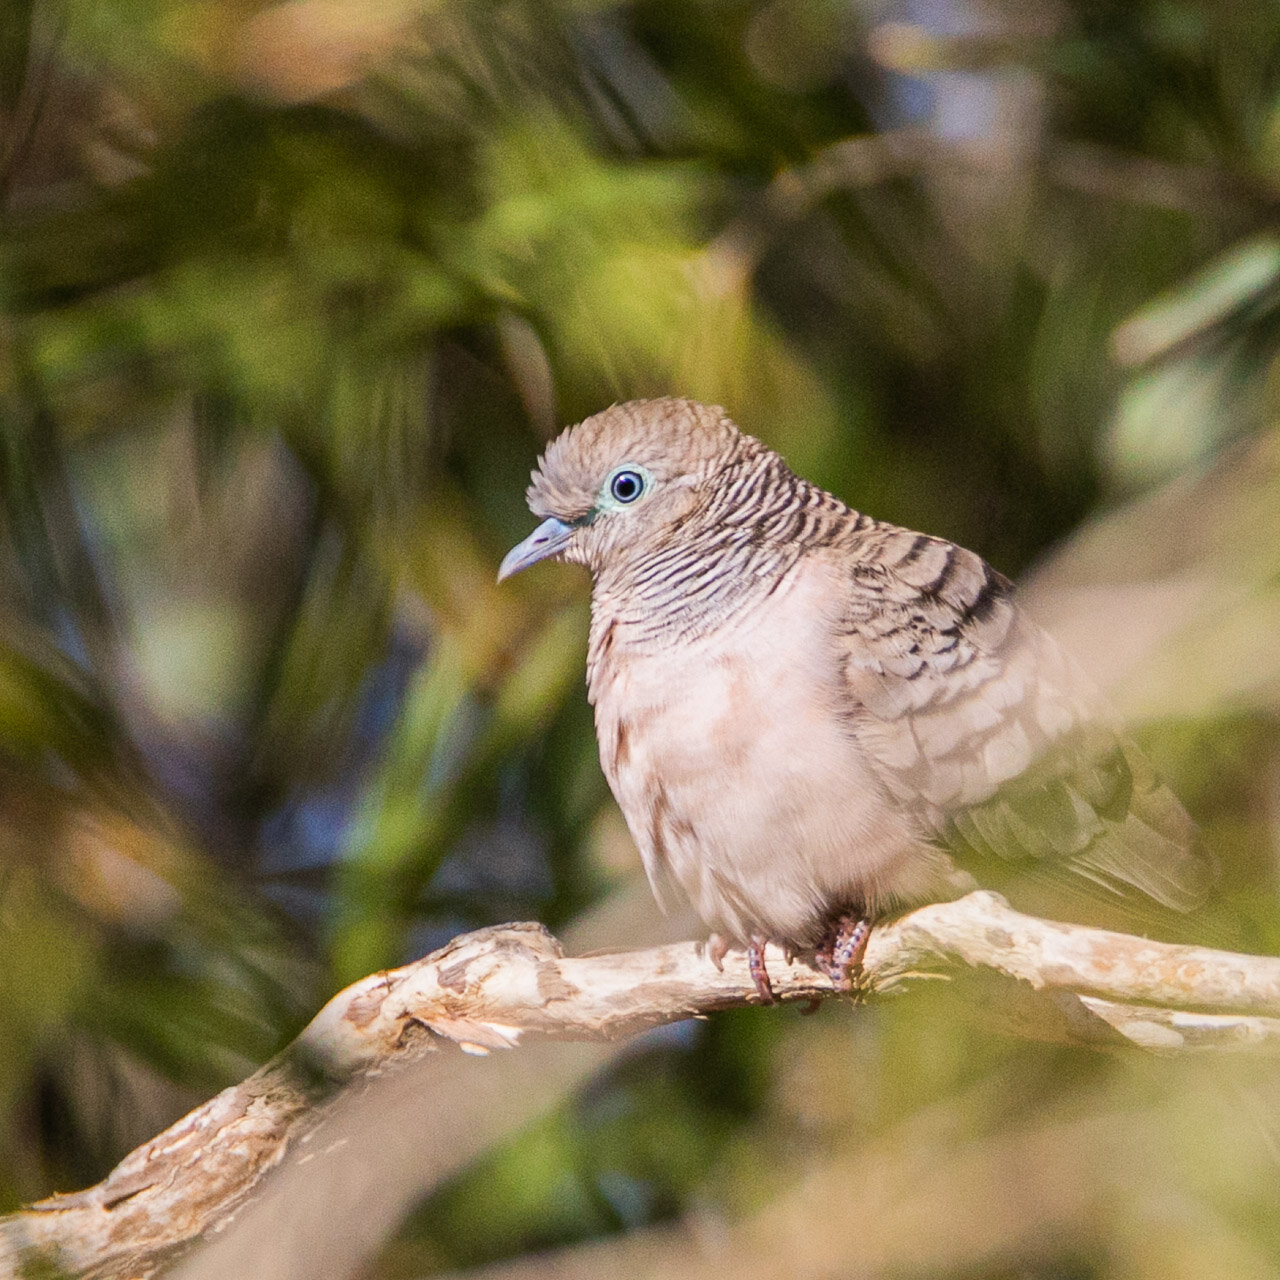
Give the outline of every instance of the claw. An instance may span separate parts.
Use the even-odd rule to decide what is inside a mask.
[[[723,961],[725,956],[730,948],[729,942],[718,933],[712,933],[706,944],[706,953],[718,972],[723,972]]]

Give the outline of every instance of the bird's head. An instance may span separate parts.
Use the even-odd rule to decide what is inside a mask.
[[[550,558],[583,564],[597,573],[605,564],[665,545],[698,511],[706,509],[717,476],[741,451],[759,444],[740,433],[722,409],[683,399],[638,400],[614,406],[564,431],[547,449],[534,473],[527,495],[530,509],[544,521],[505,557],[499,571],[499,581],[539,561]]]

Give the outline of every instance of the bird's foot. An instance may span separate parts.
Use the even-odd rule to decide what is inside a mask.
[[[768,1005],[774,1004],[776,1000],[766,966],[764,954],[766,939],[757,937],[752,939],[747,951],[748,964],[750,973],[762,1003]]]
[[[723,972],[723,960],[730,947],[728,940],[718,933],[711,933],[706,945],[706,953],[718,972]]]
[[[815,960],[829,975],[837,991],[846,992],[853,990],[853,973],[861,969],[872,927],[871,922],[864,917],[846,913],[833,923],[826,942],[816,953]]]

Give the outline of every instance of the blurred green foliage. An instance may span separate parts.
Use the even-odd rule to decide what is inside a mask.
[[[718,402],[806,473],[866,510],[964,542],[1016,574],[1084,520],[1271,427],[1280,333],[1280,28],[1263,0],[1085,0],[1007,5],[914,0],[544,0],[271,4],[171,0],[11,0],[0,12],[0,1208],[91,1180],[208,1090],[238,1078],[290,1037],[335,987],[480,924],[533,916],[559,929],[636,868],[609,809],[581,687],[586,588],[575,572],[542,571],[497,590],[498,556],[530,526],[522,489],[539,447],[561,424],[631,395],[680,393]],[[838,1037],[777,1014],[744,1013],[642,1044],[607,1078],[422,1207],[386,1259],[388,1274],[475,1263],[703,1211],[754,1208],[834,1145],[867,1141],[928,1103],[990,1086],[1009,1103],[970,1120],[995,1132],[1080,1097],[1115,1099],[1115,1064],[985,1036],[953,996],[838,1018]],[[1218,843],[1250,944],[1280,946],[1273,867],[1279,690],[1274,671],[1230,704],[1166,714],[1146,736]],[[1106,1247],[1033,1257],[1017,1275],[1120,1275],[1126,1218],[1117,1209]],[[1276,1249],[1263,1197],[1225,1180],[1198,1188],[1251,1247]],[[1237,533],[1258,589],[1280,583],[1280,555],[1241,506]],[[1275,646],[1256,622],[1242,643]]]

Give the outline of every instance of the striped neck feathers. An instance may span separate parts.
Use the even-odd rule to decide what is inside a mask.
[[[629,642],[688,640],[730,623],[773,592],[805,553],[830,544],[868,522],[836,498],[794,474],[777,454],[752,440],[753,448],[740,450],[705,486],[705,495],[683,520],[613,556],[606,549],[594,566],[593,643],[600,627],[620,625]]]

